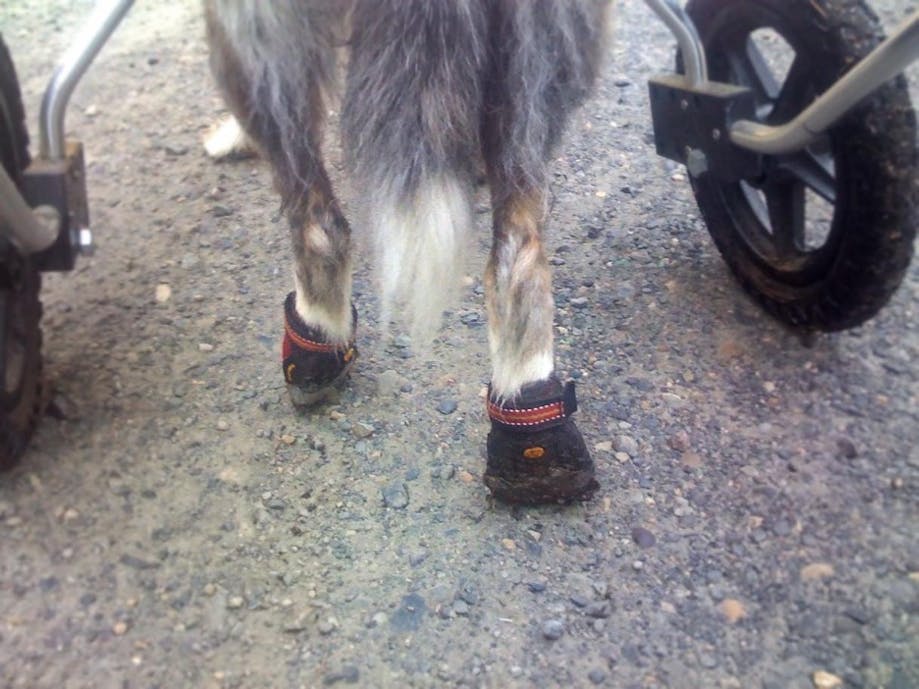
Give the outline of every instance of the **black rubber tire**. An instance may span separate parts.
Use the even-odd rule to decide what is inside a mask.
[[[829,131],[822,160],[831,155],[833,166],[826,165],[832,186],[824,179],[821,189],[831,189],[832,218],[827,235],[819,246],[807,248],[798,233],[779,240],[771,231],[774,217],[802,217],[794,201],[774,216],[769,201],[780,210],[786,194],[801,182],[788,172],[788,158],[765,156],[767,176],[745,181],[764,190],[769,227],[757,215],[741,183],[727,184],[705,174],[692,180],[694,195],[715,244],[742,285],[773,315],[789,324],[815,330],[832,331],[853,327],[871,318],[886,304],[904,278],[911,259],[919,214],[919,187],[916,121],[905,79],[901,76],[875,91]],[[760,88],[760,120],[776,125],[794,117],[884,38],[876,15],[860,0],[690,0],[687,9],[704,41],[711,80],[753,85],[757,71],[742,58],[746,37],[758,28],[770,28],[779,34],[802,62],[788,72],[789,91],[770,94]]]
[[[27,446],[42,412],[41,370],[42,366],[40,320],[42,311],[39,296],[41,282],[39,273],[27,258],[20,256],[9,243],[0,240],[0,373],[0,470],[7,470],[14,466]],[[28,139],[22,102],[15,71],[8,51],[0,36],[0,161],[9,176],[18,184],[22,172],[29,163]]]

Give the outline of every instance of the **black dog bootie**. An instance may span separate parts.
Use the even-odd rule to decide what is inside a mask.
[[[293,404],[300,407],[311,406],[322,400],[331,388],[346,377],[357,357],[358,353],[353,341],[344,345],[325,342],[319,331],[305,324],[296,313],[294,293],[289,293],[285,301],[285,331],[282,343],[282,369]],[[352,305],[352,312],[355,328],[357,320],[356,311]]]
[[[523,504],[560,503],[589,499],[599,486],[594,477],[595,468],[580,431],[570,417],[577,409],[574,382],[563,385],[553,376],[547,380],[525,385],[514,401],[500,404],[493,399],[489,390],[488,406],[491,428],[487,438],[487,467],[483,480],[496,499],[506,502]]]

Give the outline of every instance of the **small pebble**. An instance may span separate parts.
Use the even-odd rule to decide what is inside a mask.
[[[609,603],[605,601],[597,601],[592,603],[587,607],[586,612],[589,617],[600,619],[604,619],[609,617],[611,612]]]
[[[638,444],[635,439],[627,435],[618,435],[615,440],[615,450],[624,452],[634,457],[638,451]]]
[[[672,435],[668,440],[668,445],[673,449],[680,452],[684,452],[690,448],[690,441],[688,433],[685,431],[681,430]]]
[[[367,423],[359,422],[352,425],[352,433],[355,437],[363,439],[370,437],[375,432],[374,426]]]
[[[242,607],[244,603],[244,599],[240,596],[231,596],[227,601],[227,608],[233,610],[238,609]]]
[[[358,682],[360,677],[359,669],[355,666],[350,665],[342,667],[340,671],[327,674],[323,679],[323,684],[328,686],[340,682],[344,682],[350,684],[354,684]]]
[[[404,509],[409,503],[409,496],[407,486],[401,481],[394,481],[386,486],[381,490],[383,501],[385,506],[395,509]]]
[[[733,624],[744,618],[746,615],[746,611],[742,603],[735,599],[728,598],[723,600],[719,606],[719,610],[728,622],[728,623]]]
[[[380,394],[384,396],[390,396],[398,391],[400,383],[400,376],[394,369],[387,369],[380,374],[377,380],[377,387]]]
[[[542,624],[542,633],[545,638],[552,641],[557,640],[564,634],[564,626],[562,622],[558,620],[548,620]]]
[[[579,594],[573,594],[570,598],[570,600],[576,607],[580,608],[584,608],[589,604],[589,600],[585,597]]]
[[[640,548],[645,549],[654,546],[656,542],[656,538],[652,532],[643,527],[637,526],[632,529],[631,534],[633,540]]]
[[[853,442],[847,438],[841,438],[837,440],[837,456],[846,459],[854,459],[859,455]]]
[[[605,672],[601,669],[595,668],[588,673],[588,678],[593,684],[597,685],[601,684],[605,681],[607,676]]]
[[[457,402],[451,399],[444,399],[439,402],[437,406],[437,411],[444,415],[448,415],[453,413],[457,408]]]
[[[801,579],[805,581],[812,581],[834,576],[834,569],[831,564],[823,562],[816,562],[805,566],[801,569],[800,574]]]
[[[824,671],[817,671],[812,674],[812,679],[815,689],[838,689],[843,686],[843,682],[841,678],[831,673]]]

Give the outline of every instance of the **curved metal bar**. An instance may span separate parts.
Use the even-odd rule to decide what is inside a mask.
[[[783,125],[771,126],[748,120],[739,120],[732,125],[730,135],[732,142],[746,149],[765,154],[783,154],[798,151],[812,143],[850,109],[877,88],[901,72],[919,58],[919,9],[896,29],[897,30],[793,120]]]
[[[107,0],[96,5],[90,18],[83,30],[59,62],[47,87],[42,101],[39,125],[39,145],[40,157],[53,160],[64,159],[65,153],[64,118],[68,101],[75,87],[91,63],[132,5],[135,0]]]
[[[24,254],[32,254],[45,249],[52,245],[57,237],[59,227],[52,227],[39,221],[34,212],[20,194],[16,185],[0,164],[0,235],[8,239]]]
[[[647,5],[659,16],[676,38],[681,52],[685,69],[685,75],[690,87],[698,86],[708,81],[707,65],[702,44],[694,24],[677,0],[645,0]]]

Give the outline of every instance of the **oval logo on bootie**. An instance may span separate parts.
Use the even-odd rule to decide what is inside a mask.
[[[536,446],[528,448],[523,451],[523,456],[528,459],[538,459],[544,456],[545,452],[543,447]]]

